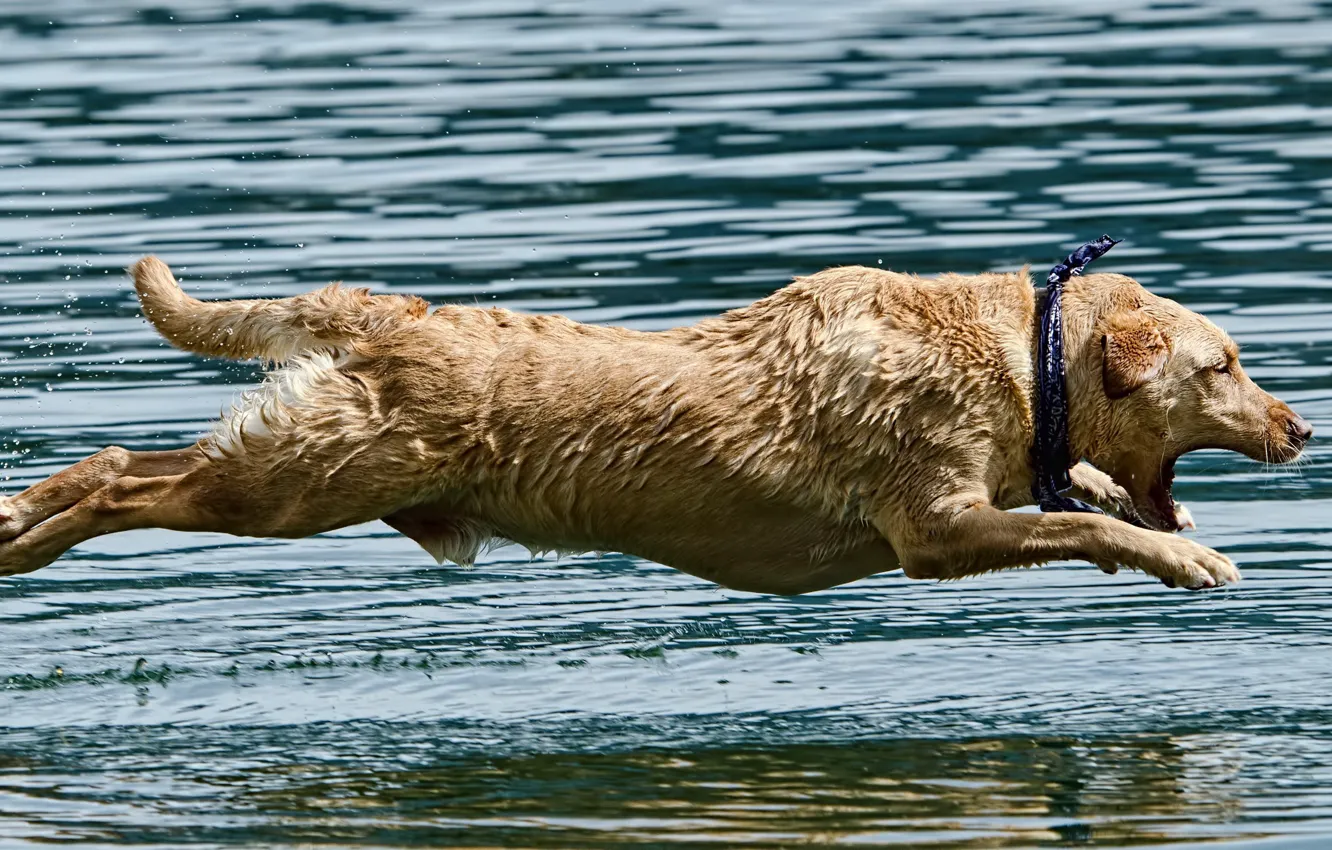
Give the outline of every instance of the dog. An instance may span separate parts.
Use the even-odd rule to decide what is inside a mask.
[[[656,561],[730,588],[777,594],[802,594],[899,568],[912,579],[950,579],[1058,560],[1084,560],[1112,573],[1122,565],[1193,590],[1235,583],[1241,576],[1228,557],[1173,533],[1193,523],[1170,493],[1175,461],[1190,450],[1217,447],[1275,464],[1295,461],[1312,435],[1312,426],[1243,373],[1234,341],[1208,320],[1118,274],[1090,274],[1070,280],[1063,294],[1065,352],[1073,483],[1078,496],[1114,514],[1010,512],[1032,502],[1035,344],[1041,304],[1026,271],[924,278],[863,267],[837,267],[799,279],[763,299],[692,326],[651,333],[581,324],[564,317],[450,305],[431,310],[422,299],[339,286],[284,299],[200,302],[184,293],[166,264],[149,255],[129,268],[146,317],[170,343],[198,354],[281,364],[202,439],[185,449],[142,452],[110,447],[0,503],[0,574],[26,573],[45,566],[82,540],[145,527],[295,539],[380,519],[440,561],[467,565],[496,541],[516,541],[535,551],[621,551]]]

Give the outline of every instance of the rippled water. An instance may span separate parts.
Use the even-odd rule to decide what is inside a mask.
[[[1215,318],[1243,344],[1251,373],[1325,431],[1332,427],[1332,204],[1332,16],[1316,3],[990,3],[643,0],[123,4],[98,0],[21,3],[0,1],[0,417],[10,489],[24,486],[109,443],[149,449],[189,443],[256,372],[171,351],[142,322],[120,269],[149,249],[164,255],[202,296],[289,295],[338,278],[392,290],[650,328],[676,326],[768,293],[796,274],[852,262],[927,273],[1045,265],[1103,231],[1128,239],[1105,263]],[[5,843],[608,846],[634,843],[777,847],[809,842],[955,847],[1163,844],[1234,838],[1256,847],[1322,847],[1332,828],[1332,607],[1329,452],[1316,440],[1301,469],[1270,469],[1221,453],[1186,459],[1176,493],[1193,509],[1203,540],[1235,556],[1247,573],[1241,588],[1199,596],[1073,564],[936,586],[890,574],[797,599],[728,592],[653,564],[618,555],[529,562],[523,550],[499,549],[474,569],[439,568],[380,524],[290,543],[144,531],[87,543],[50,569],[0,584],[0,837]]]

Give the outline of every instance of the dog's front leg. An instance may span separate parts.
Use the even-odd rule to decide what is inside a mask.
[[[1135,527],[1105,515],[1075,513],[1028,514],[1004,512],[980,500],[935,503],[927,516],[913,517],[886,511],[877,523],[898,554],[908,577],[949,579],[1009,568],[1035,565],[1056,560],[1086,560],[1111,573],[1119,564],[1146,572],[1168,585],[1197,589],[1238,582],[1241,575],[1227,557],[1186,538]]]

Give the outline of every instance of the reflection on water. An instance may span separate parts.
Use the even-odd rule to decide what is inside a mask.
[[[1332,23],[1323,4],[1287,1],[1077,7],[1041,0],[954,3],[485,0],[131,4],[62,0],[41,7],[0,0],[0,446],[10,488],[25,485],[109,443],[156,449],[190,442],[256,371],[169,351],[142,321],[120,269],[149,249],[163,255],[202,296],[288,295],[336,278],[433,298],[547,311],[648,329],[679,325],[768,293],[794,275],[849,262],[927,273],[1045,265],[1103,231],[1128,240],[1106,262],[1217,320],[1242,343],[1250,373],[1325,431],[1332,423],[1327,253],[1332,249]],[[0,836],[15,842],[596,846],[628,843],[781,846],[810,842],[962,847],[1150,844],[1332,833],[1328,695],[1332,681],[1328,455],[1316,441],[1301,468],[1269,469],[1216,452],[1184,460],[1176,490],[1199,521],[1201,537],[1242,562],[1242,587],[1204,596],[1171,592],[1143,578],[1066,565],[938,587],[887,575],[798,599],[726,592],[653,564],[614,555],[530,563],[515,549],[497,550],[472,571],[433,567],[411,544],[375,525],[291,543],[148,531],[92,541],[52,568],[0,585]]]
[[[512,752],[504,730],[472,727],[346,725],[334,728],[315,725],[207,733],[189,729],[105,730],[64,739],[85,758],[62,757],[38,741],[24,739],[5,756],[0,795],[7,809],[41,813],[56,831],[28,836],[130,843],[168,843],[185,839],[210,843],[319,841],[464,846],[601,846],[680,841],[775,848],[805,842],[970,847],[1021,847],[1069,842],[1080,845],[1154,844],[1182,835],[1200,839],[1262,831],[1261,823],[1235,824],[1248,796],[1263,797],[1263,783],[1282,782],[1281,798],[1257,801],[1257,818],[1295,802],[1326,807],[1327,752],[1309,753],[1294,736],[1203,734],[1181,738],[1165,736],[901,738],[835,744],[651,745],[628,751]],[[1253,763],[1274,757],[1289,759],[1311,771],[1298,778],[1269,776]],[[594,740],[600,729],[574,723],[570,730]],[[683,730],[641,730],[654,736]]]

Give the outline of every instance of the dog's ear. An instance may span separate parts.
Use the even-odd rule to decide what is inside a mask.
[[[1103,382],[1106,394],[1111,399],[1123,398],[1162,374],[1170,353],[1169,343],[1154,320],[1140,311],[1116,313],[1102,323]]]

